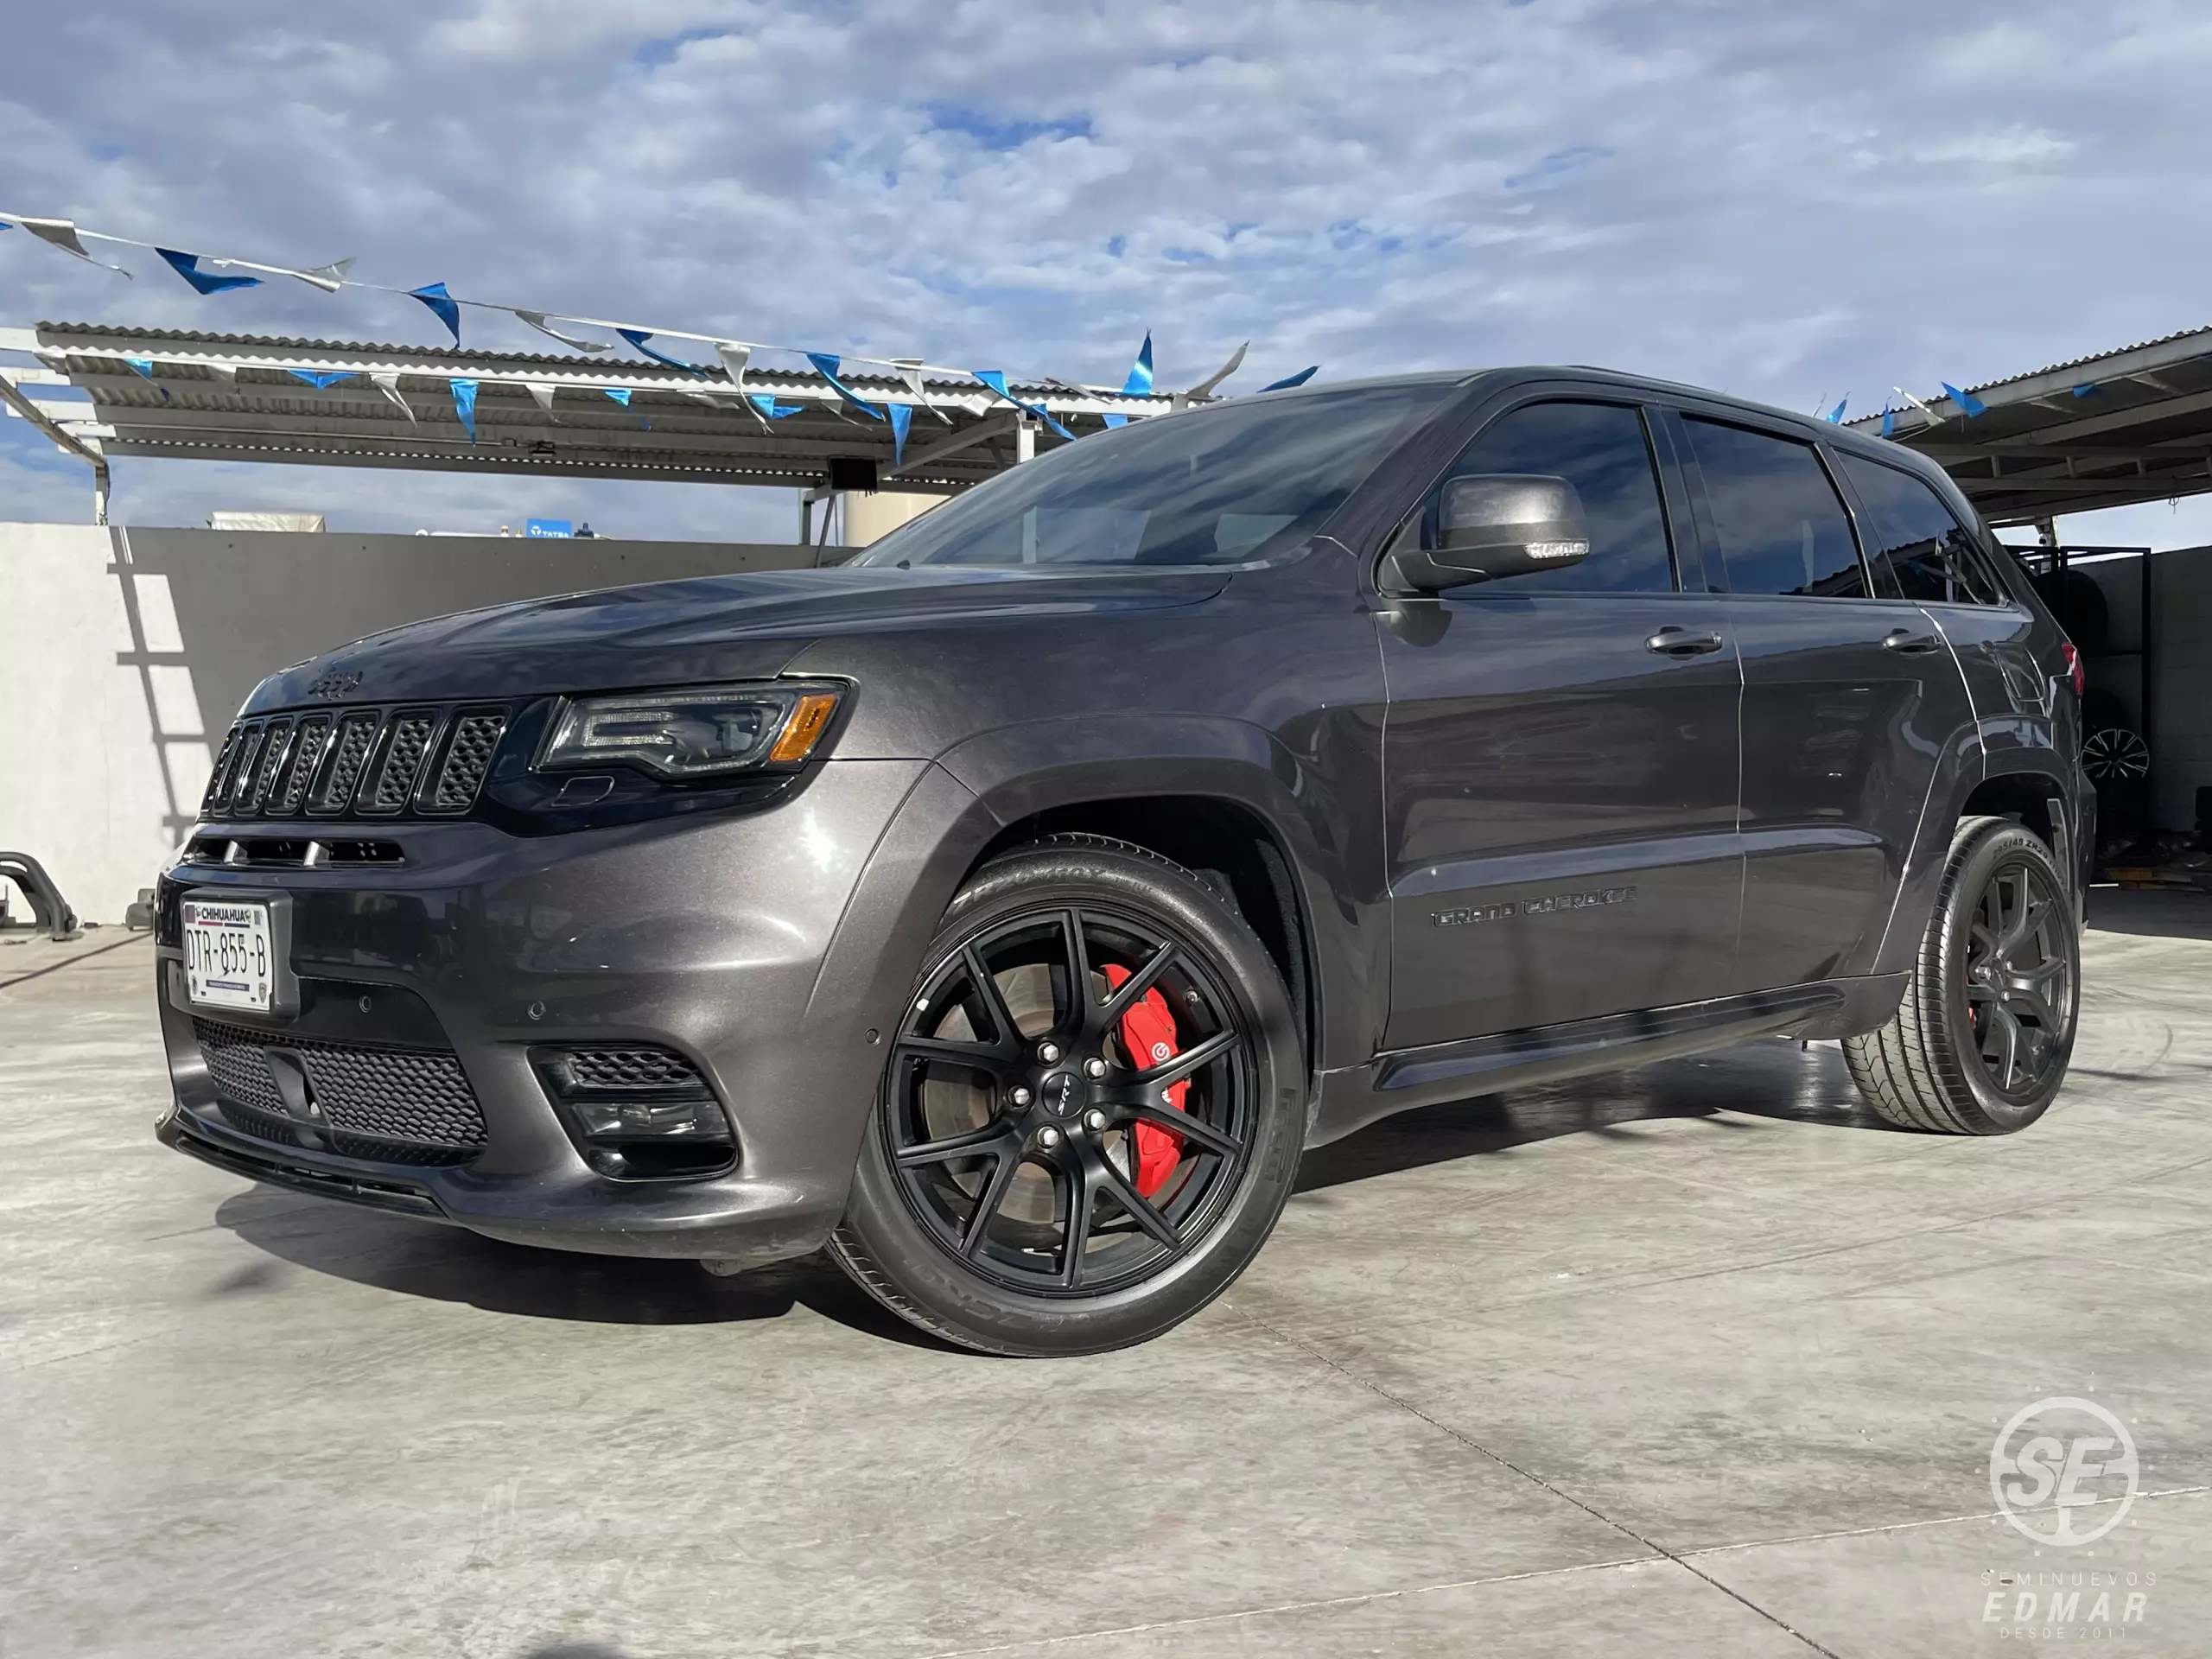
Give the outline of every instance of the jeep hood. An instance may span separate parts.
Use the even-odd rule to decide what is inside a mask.
[[[415,622],[331,651],[270,675],[248,701],[247,713],[298,705],[315,696],[349,702],[512,696],[774,677],[811,642],[834,635],[1025,623],[1045,618],[1160,610],[1198,603],[1222,591],[1231,577],[1227,570],[1058,569],[862,567],[762,572],[643,584],[509,604]]]

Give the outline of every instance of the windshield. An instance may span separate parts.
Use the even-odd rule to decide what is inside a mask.
[[[895,531],[850,563],[861,565],[1203,565],[1243,562],[1279,532],[1310,532],[1380,461],[1401,427],[1430,414],[1455,390],[1452,380],[1351,387],[1235,402],[1176,416],[1151,419],[1061,447],[952,500]]]

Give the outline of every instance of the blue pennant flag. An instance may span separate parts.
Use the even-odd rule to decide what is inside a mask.
[[[153,359],[143,357],[126,357],[123,359],[133,371],[151,382],[155,380]],[[171,401],[169,391],[167,388],[157,385],[156,389],[164,403]]]
[[[698,366],[671,356],[645,344],[652,336],[650,332],[620,327],[614,332],[649,359],[696,375],[703,376],[706,372]]]
[[[2098,389],[2094,384],[2084,384],[2071,387],[2071,395],[2075,397],[2085,397],[2094,394]]]
[[[887,405],[887,418],[894,438],[894,471],[903,465],[903,449],[911,425],[913,412],[912,404],[893,403]]]
[[[803,405],[786,405],[777,403],[772,394],[747,393],[747,401],[764,416],[769,419],[781,419],[802,412]]]
[[[999,397],[1020,410],[1037,417],[1062,438],[1073,441],[1074,435],[1048,413],[1041,404],[1029,404],[1014,397],[1008,391],[1003,371],[970,371],[972,377],[990,389]]]
[[[1885,439],[1893,436],[1895,423],[1895,410],[1885,404],[1883,412],[1880,435]]]
[[[1147,330],[1136,359],[1133,364],[1122,390],[1124,395],[1150,395],[1154,383],[1153,340]],[[1108,429],[1120,428],[1125,424],[1128,417],[1116,413],[1109,413],[1103,417]]]
[[[448,294],[445,283],[442,281],[407,291],[409,295],[422,302],[448,327],[457,346],[461,342],[458,304]]]
[[[353,378],[353,372],[321,372],[293,369],[287,372],[294,378],[320,390]]]
[[[626,408],[629,406],[632,394],[631,389],[622,388],[602,388],[606,396]]]
[[[202,296],[251,286],[260,285],[262,279],[256,276],[236,275],[221,275],[201,271],[199,268],[200,256],[156,246],[155,251]]]
[[[1270,384],[1259,390],[1263,392],[1294,388],[1303,385],[1318,372],[1319,365],[1315,364],[1294,374]]]
[[[1154,386],[1154,352],[1152,337],[1147,330],[1137,357],[1133,364],[1122,390],[1125,395],[1149,395]]]
[[[1847,404],[1847,395],[1825,416],[1827,423],[1840,424]]]
[[[874,418],[880,420],[885,418],[882,410],[858,396],[839,378],[841,359],[835,355],[808,351],[805,354],[810,362],[823,377],[843,401]]]
[[[1985,413],[1987,406],[1979,398],[1947,383],[1941,383],[1944,392],[1955,401],[1968,418]]]
[[[457,416],[467,432],[472,444],[477,442],[477,429],[474,412],[479,385],[476,379],[454,378],[449,383]]]

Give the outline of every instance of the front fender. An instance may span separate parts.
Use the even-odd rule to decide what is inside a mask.
[[[1030,721],[980,734],[948,749],[938,762],[1006,825],[1051,810],[1099,801],[1165,796],[1198,796],[1242,807],[1268,830],[1285,855],[1298,890],[1317,989],[1316,1065],[1363,1063],[1374,1052],[1376,1022],[1388,991],[1388,927],[1374,829],[1361,816],[1362,799],[1344,781],[1365,779],[1367,803],[1380,792],[1371,745],[1350,734],[1317,733],[1313,753],[1301,754],[1256,724],[1230,718],[1148,714],[1138,719],[1099,714]]]

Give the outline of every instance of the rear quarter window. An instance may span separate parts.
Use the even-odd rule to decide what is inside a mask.
[[[1936,491],[1924,480],[1904,470],[1847,453],[1838,456],[1839,466],[1864,505],[1864,530],[1870,559],[1885,563],[1902,596],[1916,602],[1997,606],[2007,602],[2008,594],[1974,534],[1961,523]]]

